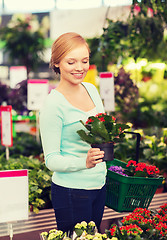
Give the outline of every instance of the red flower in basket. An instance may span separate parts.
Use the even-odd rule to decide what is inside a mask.
[[[136,161],[130,160],[126,166],[128,168],[124,171],[128,176],[143,177],[156,178],[158,177],[160,172],[158,168],[156,166],[150,165],[145,164],[147,163],[141,162],[137,163]]]

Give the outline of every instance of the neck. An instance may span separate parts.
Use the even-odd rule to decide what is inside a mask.
[[[79,88],[80,90],[81,84],[72,84],[67,82],[65,83],[60,81],[56,89],[61,92],[64,93],[69,93],[67,94],[72,93],[78,92]]]

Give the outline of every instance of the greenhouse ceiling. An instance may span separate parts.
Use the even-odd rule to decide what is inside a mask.
[[[0,0],[0,14],[7,14],[17,12],[45,12],[50,11],[56,8],[59,9],[74,9],[93,8],[103,6],[113,6],[130,5],[132,2],[132,0],[117,0],[119,1],[111,0],[49,0],[47,1],[35,0],[24,1],[24,5],[22,0]]]

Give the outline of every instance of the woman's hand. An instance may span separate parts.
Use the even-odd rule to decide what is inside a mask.
[[[100,151],[100,149],[98,148],[90,148],[87,154],[86,165],[87,168],[91,168],[96,166],[96,164],[100,163],[104,160],[101,159],[104,157],[104,151]]]

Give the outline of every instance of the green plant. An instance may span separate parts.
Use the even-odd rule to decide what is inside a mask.
[[[120,159],[125,162],[127,162],[131,159],[135,159],[136,157],[136,138],[135,140],[132,136],[127,138],[127,137],[126,135],[123,142],[116,143],[114,146],[114,156],[116,159]],[[140,152],[141,152],[141,147],[139,148]]]
[[[1,156],[0,154],[0,170],[7,170],[24,169],[28,169],[29,187],[29,205],[35,213],[38,213],[39,209],[45,208],[51,206],[50,194],[51,176],[51,172],[47,169],[43,160],[43,156],[39,159],[33,157],[29,157],[21,156],[18,158],[11,158],[8,160],[6,160],[3,153]]]
[[[83,129],[77,131],[82,140],[90,144],[99,143],[118,142],[122,140],[125,136],[124,130],[130,128],[128,125],[114,122],[116,119],[112,116],[105,113],[100,113],[95,116],[90,116],[86,122],[85,124],[82,120],[80,121],[86,129],[88,131],[84,131]]]
[[[132,57],[136,60],[143,57],[151,59],[158,59],[162,54],[159,50],[160,45],[166,46],[166,42],[164,38],[164,31],[165,27],[164,20],[167,21],[166,14],[166,4],[161,1],[158,1],[158,8],[157,5],[157,1],[153,0],[154,1],[139,1],[143,3],[139,3],[138,1],[133,1],[133,2],[129,16],[125,21],[115,21],[107,19],[108,26],[103,29],[103,33],[100,38],[101,42],[100,47],[102,55],[103,64],[106,68],[102,70],[105,71],[109,62],[118,63],[119,56],[123,59],[128,57]]]
[[[23,65],[27,67],[27,74],[29,74],[30,70],[35,69],[38,64],[41,60],[41,55],[43,52],[45,48],[44,41],[44,36],[40,27],[36,28],[33,27],[33,22],[35,22],[34,16],[30,15],[24,18],[24,19],[20,17],[17,17],[17,19],[11,20],[7,26],[1,28],[0,31],[1,40],[3,40],[5,44],[4,47],[5,52],[9,53],[10,61],[15,65]]]
[[[116,63],[119,56],[125,57],[126,53],[128,49],[127,42],[128,28],[128,24],[122,21],[115,21],[108,19],[107,18],[108,25],[107,27],[102,30],[104,30],[103,33],[100,38],[100,49],[102,54],[103,62],[103,66],[105,67],[103,70],[103,71],[107,69],[106,68],[109,62]]]
[[[15,138],[13,138],[13,146],[9,148],[10,156],[10,157],[14,158],[18,158],[20,155],[24,155],[25,157],[32,156],[38,156],[43,152],[41,143],[39,141],[39,144],[36,140],[35,136],[32,135],[28,133],[24,132],[18,132]],[[5,153],[5,147],[1,145],[0,148],[0,153],[1,155],[4,151]]]
[[[154,135],[150,136],[146,135],[144,136],[145,140],[145,146],[143,150],[143,153],[145,160],[151,164],[155,164],[162,172],[167,172],[167,143],[166,138],[167,140],[167,134],[164,128],[164,132],[162,136],[158,138],[158,136]]]
[[[137,15],[138,16],[134,16],[128,20],[129,28],[128,27],[129,35],[128,34],[129,42],[129,56],[133,56],[135,60],[140,57],[144,57],[149,59],[153,59],[155,58],[158,51],[158,46],[163,40],[164,28],[162,23],[156,16],[152,17]]]
[[[137,86],[132,80],[130,74],[131,73],[126,72],[124,68],[122,66],[118,71],[118,73],[114,75],[114,88],[115,94],[116,110],[115,114],[117,115],[125,122],[131,121],[133,124],[133,117],[134,113],[138,107],[139,91],[138,87]]]

